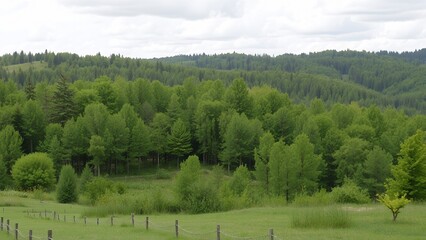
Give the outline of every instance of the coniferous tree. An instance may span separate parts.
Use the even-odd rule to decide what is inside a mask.
[[[50,122],[59,123],[63,126],[65,122],[75,116],[76,112],[76,106],[74,102],[74,90],[70,89],[66,79],[61,73],[61,78],[59,82],[58,80],[56,91],[54,92],[52,104],[50,114]]]
[[[25,92],[27,100],[35,100],[36,97],[35,92],[35,86],[34,86],[32,81],[33,80],[29,79],[26,81],[25,88]]]
[[[77,176],[72,166],[70,165],[64,165],[61,170],[58,182],[57,189],[57,198],[58,202],[63,203],[69,203],[76,202],[78,198],[77,183]]]
[[[189,131],[185,125],[185,123],[180,119],[178,119],[173,125],[171,129],[171,133],[168,137],[168,146],[169,152],[177,157],[177,167],[179,167],[179,158],[184,156],[188,154],[192,151],[191,140],[191,136]]]

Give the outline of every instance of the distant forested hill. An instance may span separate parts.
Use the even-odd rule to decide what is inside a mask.
[[[134,80],[140,78],[151,80],[158,80],[164,84],[172,86],[183,83],[186,78],[194,78],[199,81],[221,79],[227,86],[235,78],[243,78],[248,86],[270,85],[288,94],[296,102],[307,102],[315,98],[320,98],[329,104],[337,102],[348,103],[355,101],[363,105],[375,104],[382,107],[391,106],[405,110],[407,113],[426,112],[426,49],[416,51],[399,53],[382,51],[376,53],[353,51],[336,51],[332,50],[315,53],[296,55],[286,54],[273,57],[268,55],[249,55],[236,53],[213,55],[185,55],[156,59],[133,59],[114,54],[108,57],[104,57],[99,54],[92,56],[80,56],[76,54],[45,52],[36,54],[23,52],[4,55],[0,57],[0,78],[4,81],[13,80],[23,87],[27,81],[38,82],[46,81],[51,83],[60,80],[60,73],[72,81],[81,80],[93,80],[102,76],[106,76],[112,79]]]

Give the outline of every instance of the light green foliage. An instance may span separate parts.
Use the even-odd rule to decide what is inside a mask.
[[[116,107],[117,95],[112,86],[112,82],[111,79],[105,76],[101,76],[100,78],[95,79],[95,85],[94,87],[100,99],[100,102],[107,107],[110,112],[112,112],[116,111]]]
[[[79,191],[80,193],[84,193],[86,191],[86,187],[87,183],[91,181],[93,178],[94,177],[92,172],[88,164],[86,164],[81,174],[79,181]]]
[[[63,203],[69,203],[76,202],[78,198],[77,183],[77,176],[72,166],[70,165],[64,165],[61,170],[57,186],[56,194],[58,202]]]
[[[293,131],[295,130],[296,122],[296,116],[290,105],[290,106],[286,106],[282,107],[279,109],[271,116],[270,120],[270,124],[271,129],[269,129],[274,136],[275,139],[284,139],[285,143],[290,144],[293,140]]]
[[[159,113],[155,114],[154,118],[151,124],[152,131],[151,132],[151,138],[153,149],[157,154],[157,159],[159,165],[159,155],[162,154],[166,153],[167,147],[167,138],[171,123],[170,124],[170,119],[166,114],[162,113]]]
[[[270,165],[270,182],[272,193],[278,195],[284,195],[287,202],[294,196],[297,184],[296,171],[297,166],[294,160],[292,152],[290,147],[286,145],[281,141],[274,143],[271,149],[269,167]]]
[[[199,181],[200,177],[201,166],[198,157],[194,155],[188,157],[185,161],[180,164],[180,171],[176,178],[176,189],[178,197],[182,203],[186,204],[190,197],[194,186]]]
[[[408,138],[402,143],[397,165],[393,166],[391,170],[392,175],[392,179],[389,179],[386,187],[389,193],[394,195],[397,194],[405,194],[410,199],[422,200],[426,199],[426,154],[425,131],[418,130],[415,135]]]
[[[23,117],[23,125],[24,141],[26,144],[26,148],[27,152],[33,152],[37,147],[40,141],[44,138],[45,128],[47,124],[46,120],[45,115],[39,103],[32,100],[28,100],[24,106],[22,111]]]
[[[87,151],[88,151],[89,155],[93,157],[92,163],[96,166],[97,172],[97,176],[100,176],[100,169],[101,165],[105,160],[105,151],[106,153],[105,144],[103,138],[99,136],[95,135],[93,135],[90,140],[90,146]]]
[[[105,132],[106,125],[110,115],[107,108],[104,104],[98,103],[93,103],[95,104],[90,104],[86,107],[84,112],[84,116],[82,119],[85,128],[90,134],[91,135],[96,135],[103,136]]]
[[[380,202],[392,212],[393,217],[393,221],[396,221],[396,219],[399,213],[400,213],[400,209],[401,209],[411,202],[409,199],[407,199],[405,194],[401,196],[395,195],[392,197],[391,197],[387,194],[380,194],[382,195],[377,195],[377,198],[379,202]]]
[[[74,99],[76,111],[77,114],[82,114],[87,105],[95,103],[100,101],[100,97],[97,95],[97,91],[94,89],[83,89],[81,90],[76,92],[75,95]]]
[[[45,153],[36,153],[38,152],[26,155],[18,159],[12,169],[12,176],[15,181],[18,188],[22,190],[30,190],[41,189],[48,190],[52,188],[55,182],[55,173],[52,159]]]
[[[85,127],[84,118],[78,117],[76,120],[72,119],[66,122],[63,132],[62,142],[65,149],[71,156],[76,156],[80,155],[85,154],[89,147],[89,143],[90,137],[87,132]]]
[[[56,176],[59,176],[60,170],[63,164],[67,163],[68,162],[69,164],[69,155],[68,153],[63,146],[56,136],[54,136],[51,140],[49,145],[47,151],[49,155],[52,159],[53,160],[56,173]]]
[[[231,118],[229,123],[226,128],[226,131],[224,137],[223,150],[220,156],[222,162],[228,166],[228,171],[230,170],[230,166],[234,163],[239,163],[239,165],[246,163],[248,158],[253,158],[253,153],[254,149],[258,142],[259,137],[262,133],[262,129],[261,124],[258,120],[250,120],[243,114],[238,114],[234,113]]]
[[[106,158],[113,159],[117,162],[125,159],[124,153],[127,152],[129,143],[130,136],[130,132],[126,125],[124,119],[118,114],[113,114],[115,115],[110,115],[108,119],[106,124],[106,128],[104,136],[105,152]],[[129,174],[129,162],[127,162],[127,169]]]
[[[250,172],[246,166],[240,165],[235,171],[232,176],[232,177],[229,182],[229,186],[233,193],[238,196],[241,196],[250,184],[251,180]]]
[[[200,162],[197,156],[193,155],[188,157],[185,161],[181,163],[181,169],[176,178],[176,192],[181,209],[193,213],[200,213],[211,212],[219,210],[220,204],[217,191],[209,181],[201,181],[201,167]]]
[[[225,101],[228,107],[235,110],[236,112],[240,114],[244,113],[245,115],[250,116],[252,115],[253,107],[253,101],[249,94],[247,86],[243,79],[239,78],[238,78],[233,81],[231,85],[227,90],[225,94]]]
[[[179,158],[184,156],[188,154],[192,151],[191,141],[191,137],[190,133],[185,124],[181,119],[178,119],[173,125],[171,129],[171,132],[167,139],[168,147],[169,152],[174,155],[178,157],[177,158],[178,164],[179,162]]]
[[[379,147],[375,146],[372,150],[368,152],[366,160],[365,159],[363,170],[364,168],[363,179],[363,185],[367,188],[369,192],[372,197],[379,193],[383,193],[385,189],[384,185],[385,181],[390,175],[390,170],[392,163],[393,159],[391,155]]]
[[[138,119],[135,124],[131,131],[130,138],[129,153],[129,157],[134,158],[144,157],[148,155],[148,154],[152,149],[153,147],[151,142],[150,133],[150,129],[146,126],[142,120]]]
[[[314,145],[310,143],[307,135],[301,134],[295,138],[294,142],[291,146],[292,157],[295,161],[296,167],[297,187],[296,191],[300,192],[314,193],[317,189],[317,185],[319,176],[324,165],[323,161],[320,156],[316,155],[314,152]]]
[[[52,124],[48,124],[45,129],[45,136],[43,141],[40,145],[38,149],[39,151],[43,151],[43,152],[47,151],[52,140],[55,136],[58,140],[61,140],[63,135],[63,131],[64,131],[62,127],[59,123],[50,123]]]
[[[182,107],[180,103],[180,100],[178,95],[174,93],[170,98],[170,101],[167,108],[167,114],[172,121],[173,122],[175,122],[177,119],[182,117]]]
[[[102,177],[96,177],[91,180],[91,181],[87,182],[85,192],[89,199],[92,205],[93,205],[105,194],[114,192],[114,185],[112,181]]]
[[[340,203],[351,203],[362,204],[370,202],[370,199],[366,191],[358,186],[357,186],[355,182],[349,179],[346,179],[343,184],[342,186],[333,188],[332,193],[332,197],[335,202]]]
[[[16,160],[22,155],[21,146],[23,141],[21,137],[17,131],[10,125],[8,125],[0,131],[0,154],[1,154],[6,168],[6,172],[9,173]]]
[[[217,101],[204,100],[199,103],[195,114],[196,130],[195,134],[197,139],[200,144],[200,149],[203,154],[203,162],[211,162],[211,160],[217,161],[217,156],[219,152],[220,146],[219,121],[220,115],[224,108],[223,102]]]
[[[273,136],[270,132],[266,132],[260,137],[260,141],[258,149],[255,149],[254,155],[255,163],[255,170],[256,168],[255,175],[257,180],[261,182],[262,186],[265,188],[266,192],[269,192],[270,172],[270,167],[269,165],[271,148],[275,141],[274,140]]]
[[[344,143],[333,155],[337,167],[336,169],[337,183],[342,183],[345,178],[349,178],[360,182],[362,174],[362,167],[365,160],[368,152],[369,144],[367,141],[357,138],[348,138]]]

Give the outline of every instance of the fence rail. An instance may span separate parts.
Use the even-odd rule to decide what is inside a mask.
[[[47,237],[45,238],[37,236],[33,234],[33,230],[30,229],[27,235],[20,231],[18,222],[13,225],[10,223],[10,219],[6,219],[6,222],[4,218],[5,217],[0,217],[0,231],[4,231],[4,229],[7,233],[7,235],[13,235],[15,240],[23,239],[36,240],[40,239],[54,240],[53,237],[53,231],[48,229],[47,233]],[[13,229],[13,234],[12,231],[12,227]]]
[[[178,238],[181,236],[203,240],[283,240],[275,234],[273,229],[269,229],[264,235],[254,236],[239,236],[235,233],[231,233],[221,230],[221,225],[217,225],[210,231],[201,232],[191,230],[185,227],[182,227],[176,219],[174,223],[166,224],[153,222],[147,215],[144,220],[140,222],[142,226],[144,226],[147,231],[150,230],[172,233]],[[110,216],[109,220],[103,221],[99,218],[89,219],[85,216],[78,218],[74,215],[68,215],[68,219],[66,212],[60,213],[56,211],[36,211],[33,209],[25,211],[28,217],[39,218],[56,221],[61,221],[65,223],[75,223],[73,224],[81,223],[85,225],[91,224],[102,225],[108,224],[113,227],[116,223],[116,216]],[[27,235],[21,232],[16,223],[15,230],[15,239],[28,239],[32,240],[45,239],[34,235],[31,229]],[[8,219],[4,223],[4,218],[0,217],[0,231],[6,230],[9,235],[12,227]],[[136,216],[133,212],[130,216],[128,224],[131,224],[131,226],[136,227]],[[48,230],[47,240],[53,240],[52,231]]]

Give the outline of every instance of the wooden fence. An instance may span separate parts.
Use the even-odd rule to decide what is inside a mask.
[[[180,225],[179,220],[175,220],[173,223],[167,224],[159,224],[152,221],[149,217],[145,217],[141,224],[147,230],[153,230],[165,232],[170,232],[168,233],[173,234],[178,238],[184,236],[197,239],[216,240],[226,240],[230,239],[241,240],[283,240],[276,235],[275,235],[273,229],[269,229],[264,235],[254,236],[239,236],[223,231],[220,224],[213,227],[211,231],[205,232],[194,232],[185,228]],[[115,219],[118,217],[111,216],[102,222],[100,218],[92,218],[90,219],[85,216],[79,219],[74,215],[70,216],[65,213],[59,213],[55,211],[46,211],[48,210],[40,211],[28,210],[26,213],[28,217],[41,218],[68,223],[73,223],[75,224],[80,223],[86,225],[90,224],[115,226],[116,224]],[[25,239],[44,239],[39,237],[34,237],[31,229],[26,237],[18,229],[18,224],[15,225],[15,239],[18,240],[20,236]],[[1,231],[5,230],[10,234],[11,227],[8,218],[5,224],[3,221],[3,217],[1,217]],[[129,217],[128,224],[136,228],[136,215],[132,213]],[[51,230],[48,230],[47,240],[53,240]]]

